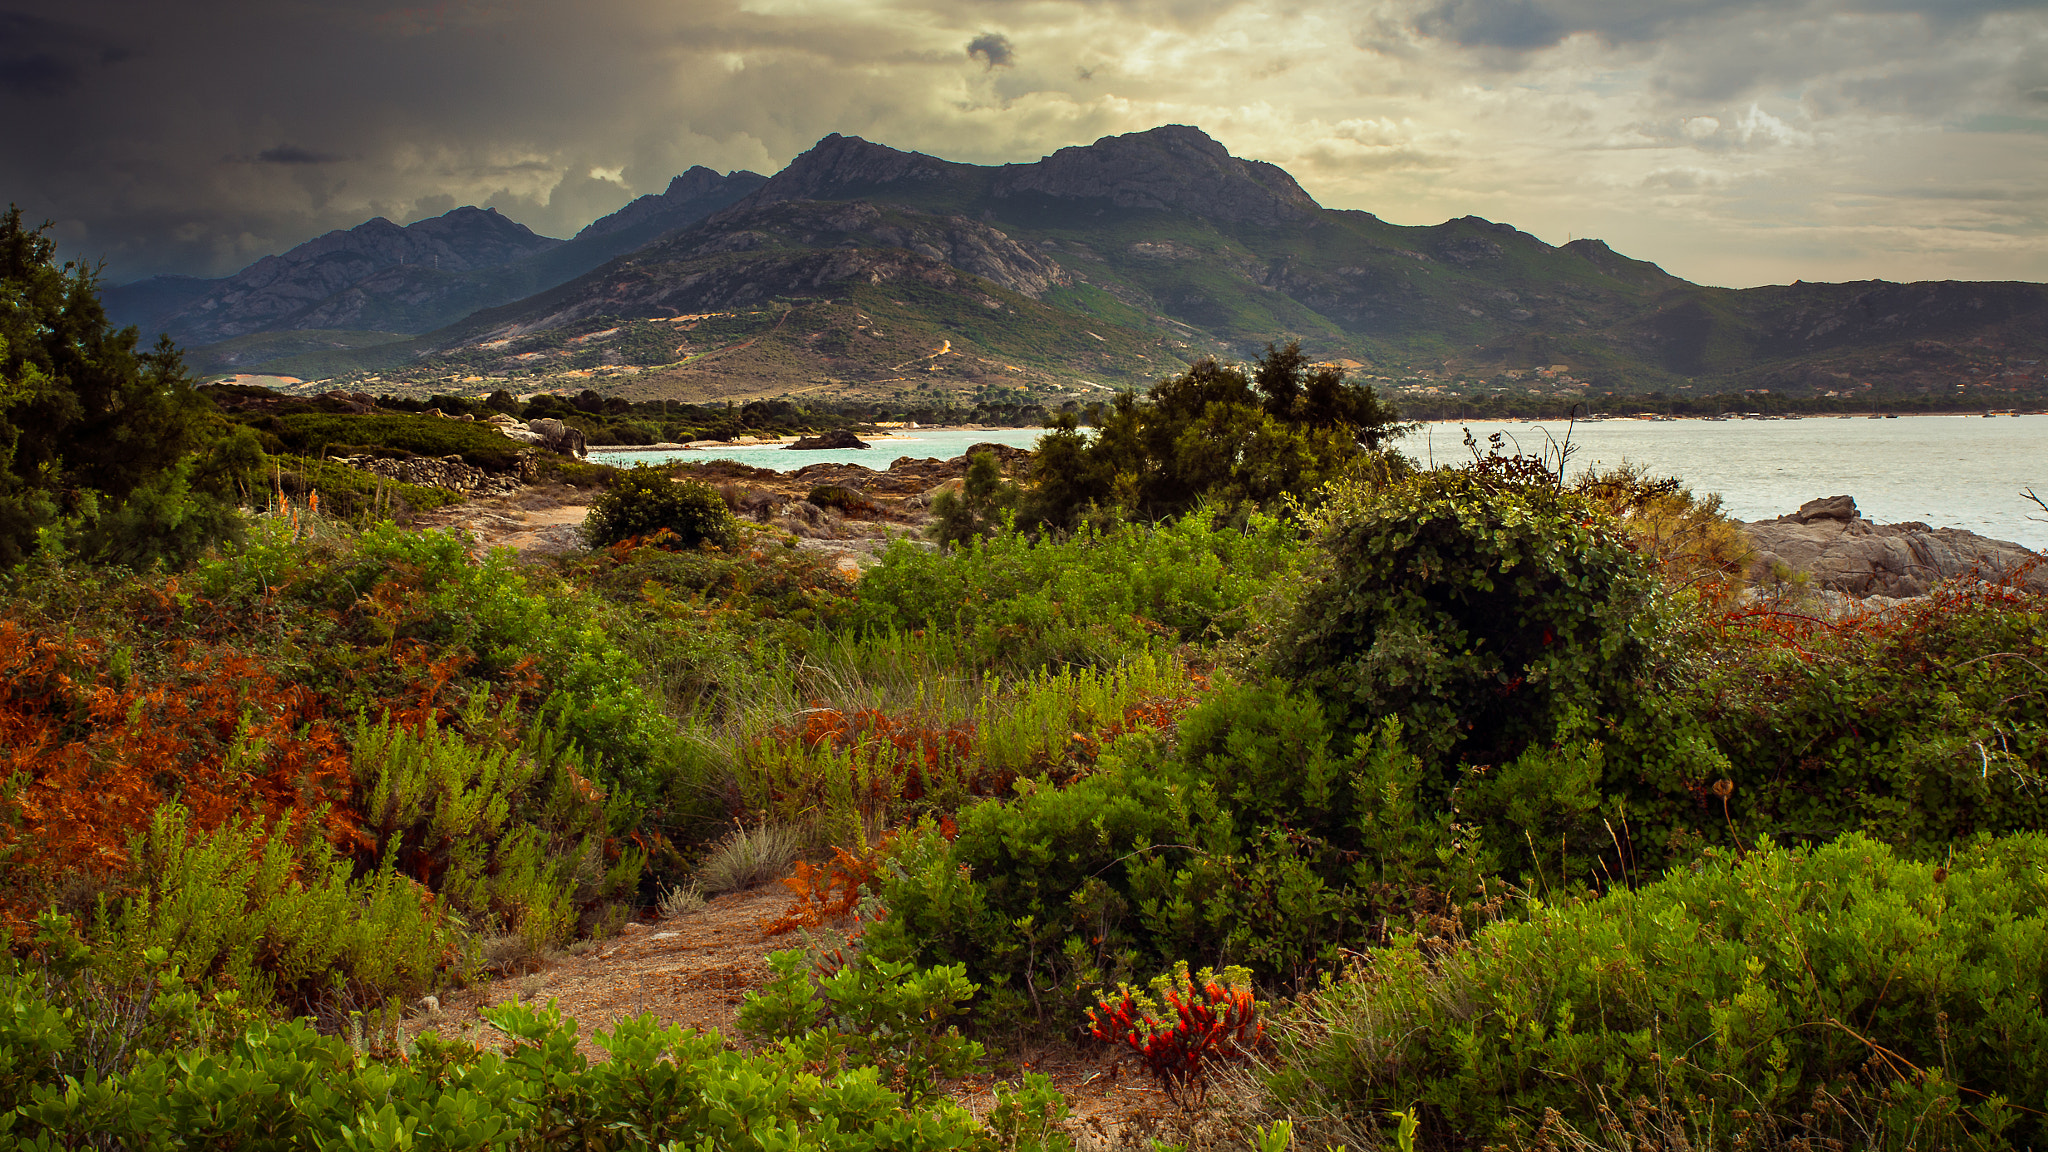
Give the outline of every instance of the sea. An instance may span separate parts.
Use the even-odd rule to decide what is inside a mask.
[[[1426,423],[1398,443],[1401,450],[1421,462],[1453,463],[1470,457],[1462,442],[1466,428],[1482,444],[1497,431],[1508,446],[1531,454],[1570,445],[1569,472],[1634,463],[1659,476],[1677,476],[1696,493],[1718,493],[1728,513],[1741,520],[1761,520],[1791,512],[1815,497],[1850,494],[1865,518],[1881,524],[1910,521],[1963,529],[2048,552],[2048,514],[2021,494],[2030,488],[2048,501],[2048,415],[2010,416],[1813,417],[1784,420],[1638,420]],[[776,446],[657,452],[593,451],[591,459],[624,467],[638,461],[729,459],[784,472],[819,461],[851,461],[882,470],[898,456],[953,458],[975,443],[994,442],[1029,448],[1043,429],[984,431],[932,429],[874,441],[871,449],[796,453]]]

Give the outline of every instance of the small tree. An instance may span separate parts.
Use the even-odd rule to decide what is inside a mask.
[[[609,488],[596,499],[584,523],[583,534],[592,547],[604,547],[634,538],[649,538],[665,531],[674,547],[693,548],[703,543],[729,549],[739,544],[739,523],[718,493],[700,482],[676,480],[661,471],[641,464],[617,477]]]
[[[1029,523],[1071,528],[1091,505],[1155,517],[1182,513],[1206,499],[1262,505],[1286,495],[1303,493],[1339,476],[1362,455],[1380,452],[1403,428],[1395,412],[1368,386],[1347,383],[1341,368],[1312,365],[1295,341],[1281,348],[1270,344],[1256,363],[1240,367],[1206,359],[1153,386],[1142,403],[1136,393],[1125,393],[1095,412],[1096,435],[1084,439],[1073,414],[1061,413],[1039,446],[1021,519]]]
[[[932,504],[936,520],[933,533],[943,547],[990,536],[1001,527],[1003,512],[1016,506],[1019,494],[1017,486],[1003,480],[997,459],[992,452],[979,452],[972,456],[962,490],[958,493],[942,492]]]

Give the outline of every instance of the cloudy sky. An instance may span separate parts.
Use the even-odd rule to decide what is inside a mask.
[[[2048,0],[707,0],[468,0],[405,8],[375,0],[72,0],[67,6],[0,0],[0,191],[34,219],[52,219],[66,254],[104,260],[113,282],[166,271],[219,275],[325,231],[381,215],[403,223],[465,203],[491,205],[540,232],[561,237],[693,164],[771,173],[829,131],[979,164],[1034,159],[1059,147],[1172,122],[1199,125],[1239,155],[1282,164],[1325,206],[1366,209],[1399,224],[1427,224],[1470,213],[1514,224],[1553,244],[1588,235],[1696,281],[1737,286],[1805,279],[2048,279]]]

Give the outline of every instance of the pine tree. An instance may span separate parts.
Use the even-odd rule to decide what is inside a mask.
[[[24,228],[18,206],[0,217],[0,568],[12,568],[38,550],[50,530],[92,558],[135,566],[183,563],[240,528],[229,499],[261,467],[261,455],[248,431],[230,427],[194,388],[177,348],[165,337],[149,352],[136,351],[137,329],[113,329],[99,300],[97,271],[77,262],[60,263],[44,228]]]

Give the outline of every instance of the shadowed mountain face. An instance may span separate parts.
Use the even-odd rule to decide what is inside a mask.
[[[1556,248],[1510,226],[1469,216],[1422,228],[1391,225],[1366,212],[1323,210],[1279,167],[1236,157],[1194,127],[1168,126],[1065,149],[1032,164],[974,166],[830,135],[771,178],[692,169],[660,197],[644,197],[559,247],[502,266],[528,269],[578,247],[609,242],[618,258],[395,348],[289,364],[290,371],[327,373],[353,365],[531,378],[629,376],[638,395],[744,376],[753,388],[856,389],[902,384],[905,355],[977,357],[1001,371],[962,370],[959,386],[992,387],[996,378],[1047,389],[1141,385],[1202,355],[1248,356],[1270,340],[1299,337],[1313,356],[1351,360],[1378,373],[1457,381],[1522,380],[1538,369],[1553,391],[1828,387],[1850,380],[1909,389],[1950,388],[1959,363],[2026,373],[2048,348],[2048,290],[2036,284],[1804,284],[1737,291],[1693,285],[1587,238]],[[365,327],[375,301],[404,297],[418,266],[404,265],[306,307],[297,326]],[[632,326],[727,312],[694,338],[666,341]],[[942,385],[926,363],[918,388]],[[158,285],[166,299],[190,286]]]
[[[688,226],[760,187],[766,179],[748,171],[720,176],[701,166],[675,178],[664,194],[644,196],[586,227],[570,242],[539,236],[492,210],[464,207],[402,228],[380,217],[350,230],[332,232],[217,281],[167,276],[107,290],[103,297],[115,323],[142,325],[146,336],[160,330],[189,345],[204,345],[265,332],[324,330],[384,331],[397,334],[429,331],[479,309],[499,305],[550,288],[671,231]]]

